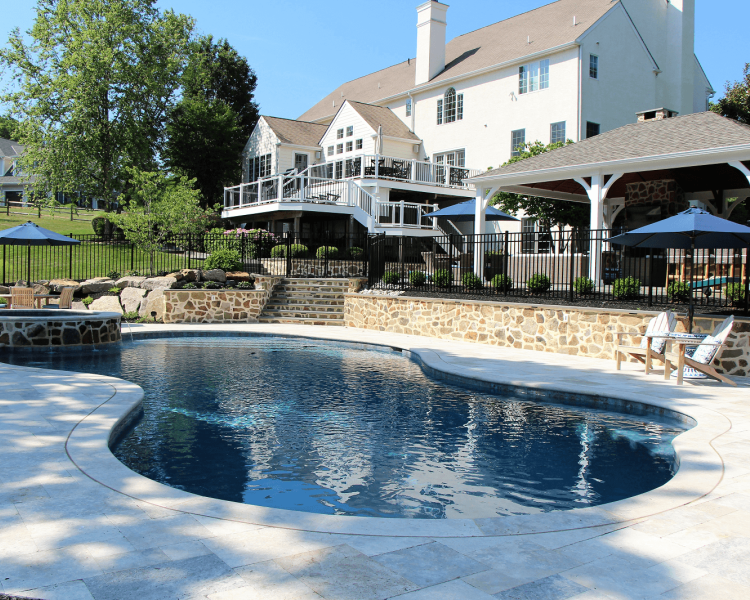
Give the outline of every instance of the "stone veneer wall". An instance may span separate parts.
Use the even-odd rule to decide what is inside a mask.
[[[662,219],[673,216],[689,207],[689,203],[685,200],[683,192],[674,180],[656,180],[629,184],[626,185],[625,207],[647,206],[660,207]]]
[[[22,317],[0,319],[0,348],[64,347],[88,345],[103,345],[121,341],[120,317],[113,317],[110,312],[108,317],[97,319],[94,315],[89,319],[66,320],[65,318],[52,320],[30,318],[26,320]]]
[[[292,259],[290,277],[328,277],[339,278],[358,277],[364,275],[365,262],[351,260],[329,260],[326,265],[324,259]],[[265,272],[272,276],[285,276],[287,271],[287,258],[264,258],[259,260]]]
[[[543,306],[475,301],[376,296],[347,294],[345,304],[345,325],[351,327],[480,343],[505,347],[613,359],[616,342],[615,331],[631,331],[644,332],[649,321],[657,312],[635,312],[554,306]],[[716,366],[730,375],[747,376],[750,372],[750,320],[736,320],[733,332]],[[694,332],[711,333],[723,317],[695,319]],[[640,344],[640,339],[636,336],[625,336],[625,343]],[[680,319],[679,331],[685,331],[685,319]]]

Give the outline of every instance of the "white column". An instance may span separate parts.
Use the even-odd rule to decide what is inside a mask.
[[[497,187],[493,187],[485,195],[485,190],[481,184],[477,184],[476,195],[474,230],[475,236],[481,235],[485,233],[486,212],[489,202],[497,190]],[[483,246],[479,237],[475,237],[474,257],[474,272],[483,282],[484,274],[484,265]]]

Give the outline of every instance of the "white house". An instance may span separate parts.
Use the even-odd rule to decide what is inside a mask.
[[[435,234],[435,227],[444,230],[454,226],[426,217],[436,205],[441,207],[476,195],[468,177],[505,163],[523,142],[579,141],[636,121],[636,113],[664,107],[673,115],[707,111],[708,100],[714,92],[694,53],[695,0],[561,0],[455,38],[446,44],[445,35],[448,6],[432,0],[417,7],[417,57],[343,84],[294,121],[263,116],[245,148],[243,184],[226,190],[224,217],[280,230],[319,226],[327,230]]]
[[[18,165],[18,160],[24,151],[24,146],[14,141],[0,138],[0,204],[5,205],[5,201],[14,202],[21,202],[24,198],[24,193],[30,182],[23,178]]]

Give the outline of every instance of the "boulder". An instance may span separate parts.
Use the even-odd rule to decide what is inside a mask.
[[[115,312],[123,315],[123,310],[118,296],[103,296],[96,299],[89,305],[89,310],[108,312]]]
[[[84,311],[88,310],[88,308],[83,302],[79,301],[73,301],[71,307],[72,310],[77,311]]]
[[[170,273],[165,276],[170,277],[171,277],[175,279],[175,280],[179,282],[183,280],[184,276],[181,271],[177,271],[177,272]]]
[[[146,290],[132,287],[128,287],[123,289],[120,295],[120,301],[125,313],[130,312],[139,311],[143,302],[143,300],[146,294]]]
[[[126,276],[117,280],[115,285],[121,289],[130,288],[140,288],[141,284],[147,279],[146,277],[134,276]]]
[[[163,277],[158,277],[148,278],[140,284],[140,288],[150,291],[156,290],[171,289],[177,285],[177,281],[174,277],[168,276]]]
[[[142,317],[151,317],[154,312],[157,320],[163,319],[165,307],[165,299],[163,293],[163,289],[156,289],[151,291],[143,301],[139,310],[139,315]]]
[[[115,286],[115,282],[113,279],[105,277],[98,277],[81,282],[81,294],[86,295],[104,292]]]
[[[11,292],[11,291],[10,287],[0,285],[0,294],[10,294]]]
[[[33,286],[33,294],[37,295],[38,294],[39,294],[43,295],[50,294],[50,288],[40,283],[34,283]]]
[[[214,281],[222,283],[226,282],[226,274],[223,270],[219,269],[207,270],[209,271],[201,270],[201,281]]]
[[[255,280],[249,273],[245,272],[226,272],[225,276],[227,280],[233,280],[237,282],[249,282]]]
[[[184,269],[179,272],[182,274],[184,282],[195,282],[200,281],[200,270],[196,269]]]
[[[79,282],[69,279],[54,279],[48,282],[48,286],[53,293],[60,293],[64,287],[74,287],[74,294],[78,294],[81,289],[81,285]]]

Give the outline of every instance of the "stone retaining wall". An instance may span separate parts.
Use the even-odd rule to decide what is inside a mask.
[[[358,277],[364,275],[365,261],[345,260],[330,260],[326,263],[323,259],[291,259],[291,267],[290,278],[305,277],[332,277],[337,278]],[[274,276],[285,276],[287,272],[287,258],[264,258],[259,260],[264,273]]]
[[[347,294],[345,304],[345,326],[473,342],[513,348],[614,359],[616,331],[631,331],[644,332],[650,319],[657,313],[516,304],[504,304],[492,302],[377,296]],[[716,366],[730,375],[747,376],[750,372],[750,319],[736,320],[733,332]],[[711,333],[723,317],[697,317],[694,326],[694,332]],[[641,340],[636,336],[625,336],[625,343],[639,344]],[[680,318],[679,331],[685,331],[686,319]]]

